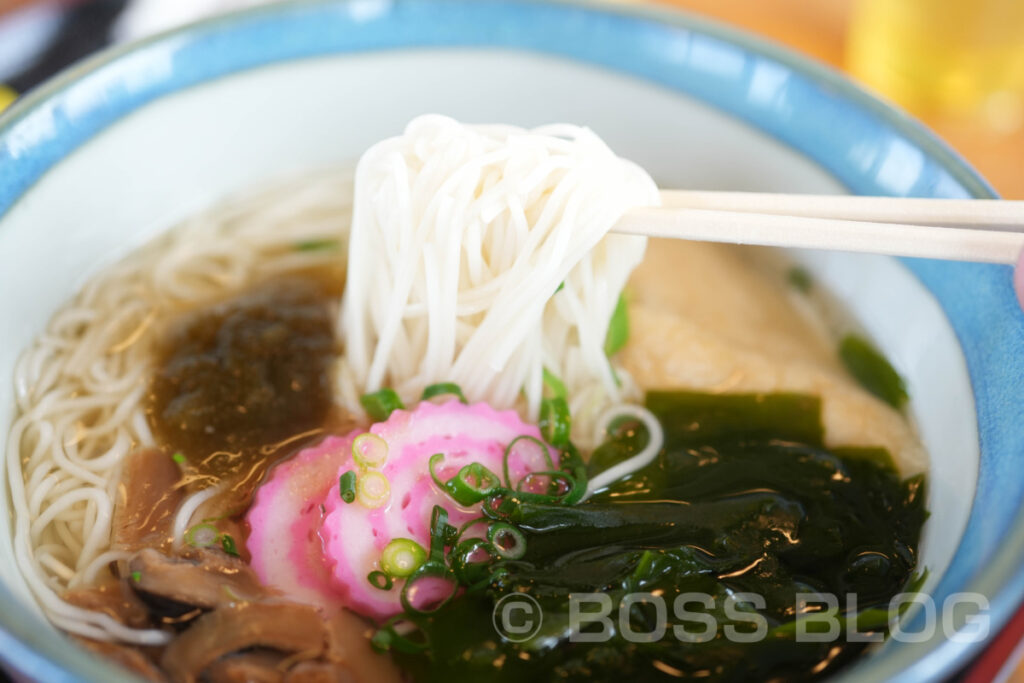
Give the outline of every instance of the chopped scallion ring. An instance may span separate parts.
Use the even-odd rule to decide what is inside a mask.
[[[429,649],[430,644],[425,633],[419,626],[404,615],[398,615],[389,619],[373,636],[371,640],[371,645],[377,652],[385,652],[391,650],[407,654],[417,654]],[[418,634],[420,638],[415,640],[409,636],[413,634]]]
[[[493,547],[495,552],[504,559],[519,559],[526,553],[526,539],[522,532],[511,524],[500,522],[496,522],[489,527],[487,533],[487,539]]]
[[[356,497],[357,477],[354,471],[350,470],[339,476],[339,490],[341,499],[346,503],[351,503],[355,501]]]
[[[499,477],[486,467],[479,463],[474,462],[465,466],[445,484],[445,489],[453,499],[463,505],[472,505],[484,499],[502,484]]]
[[[188,545],[198,548],[208,548],[217,546],[220,537],[220,532],[218,528],[211,524],[203,523],[191,527],[186,533],[184,539]]]
[[[445,490],[446,482],[442,480],[435,470],[441,463],[445,457],[443,453],[435,453],[428,459],[428,470],[434,482],[440,489]]]
[[[629,325],[628,308],[625,293],[619,295],[620,296],[610,319],[605,338],[604,349],[607,356],[611,356],[625,346],[628,340],[630,329]]]
[[[371,571],[367,577],[370,584],[381,590],[390,590],[393,586],[393,578],[383,571]]]
[[[430,527],[431,539],[429,551],[431,562],[444,564],[444,550],[448,536],[447,530],[451,525],[448,524],[448,511],[441,506],[435,505],[432,510]]]
[[[226,554],[236,557],[240,555],[233,537],[228,534],[223,534],[221,537],[221,547]]]
[[[314,251],[336,249],[340,247],[340,241],[336,239],[325,238],[323,239],[313,239],[296,242],[293,247],[297,251]]]
[[[528,460],[525,469],[529,471],[543,470],[548,471],[556,469],[547,445],[532,436],[523,435],[514,439],[507,447],[503,456],[503,474],[506,486],[512,488],[509,463],[512,456],[517,454],[522,459]],[[532,460],[540,460],[540,462],[530,462],[532,456]],[[538,454],[543,457],[538,458]]]
[[[425,388],[421,396],[421,401],[426,401],[438,396],[447,395],[454,395],[461,403],[466,404],[468,403],[459,385],[450,382],[440,383],[430,385]]]
[[[369,471],[359,477],[356,488],[356,500],[367,508],[377,508],[382,506],[390,500],[390,483],[384,475],[375,471]]]
[[[568,405],[565,399],[560,397],[542,400],[540,413],[539,426],[544,439],[549,443],[557,448],[564,448],[569,442],[570,438],[571,420]]]
[[[381,555],[380,564],[383,571],[392,577],[403,578],[410,576],[427,560],[427,551],[419,544],[412,540],[404,538],[399,538],[391,541],[384,549]]]
[[[371,433],[364,433],[354,439],[351,450],[354,460],[359,467],[370,468],[379,468],[386,462],[389,450],[387,442],[383,438]]]
[[[449,602],[458,591],[458,583],[452,571],[443,562],[435,562],[431,561],[422,565],[413,575],[408,578],[402,588],[400,598],[402,606],[408,613],[421,615],[435,612]],[[450,591],[442,597],[427,605],[415,605],[418,593],[423,584],[431,580],[449,583]]]
[[[491,566],[494,560],[500,556],[495,547],[488,540],[479,538],[470,538],[460,542],[451,550],[450,557],[451,568],[456,577],[462,585],[471,586],[489,580],[491,573]]]
[[[577,490],[578,486],[574,478],[566,472],[558,470],[529,472],[517,484],[516,495],[528,500],[556,503],[564,502]],[[544,491],[535,490],[543,487]]]
[[[557,398],[568,399],[568,392],[566,387],[562,380],[552,373],[546,367],[542,369],[542,379],[544,388],[550,392],[553,398]]]
[[[391,413],[397,409],[403,409],[404,405],[395,391],[389,388],[385,388],[376,392],[363,395],[360,399],[361,404],[368,414],[375,422],[379,422],[387,420]]]

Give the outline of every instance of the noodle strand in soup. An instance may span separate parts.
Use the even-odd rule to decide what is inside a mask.
[[[56,314],[46,330],[20,359],[14,374],[18,415],[9,434],[6,453],[13,511],[15,559],[27,585],[53,623],[68,631],[95,639],[150,644],[166,642],[164,631],[127,628],[107,615],[74,606],[60,598],[62,591],[93,582],[109,562],[124,559],[124,554],[110,551],[111,523],[123,460],[137,448],[155,444],[142,406],[153,364],[149,343],[154,322],[178,310],[188,309],[266,278],[337,263],[351,217],[352,179],[350,171],[317,174],[274,186],[195,217],[127,259],[108,268],[89,282],[72,302]],[[306,249],[301,244],[336,243],[335,249]]]

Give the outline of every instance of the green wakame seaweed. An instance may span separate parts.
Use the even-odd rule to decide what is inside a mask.
[[[884,633],[889,600],[914,579],[921,528],[926,517],[924,477],[899,479],[888,453],[881,449],[851,449],[834,453],[823,449],[819,399],[791,394],[730,396],[660,391],[649,395],[646,403],[664,425],[667,445],[654,463],[574,506],[521,502],[508,516],[526,538],[526,555],[505,565],[486,588],[467,591],[434,613],[412,619],[430,645],[425,652],[393,654],[416,681],[650,681],[689,678],[724,681],[813,679],[829,674],[856,658],[867,645],[842,637],[833,642],[797,642],[794,616],[798,592],[837,594],[844,610],[847,593],[857,595],[857,612],[847,615],[861,627]],[[605,642],[575,642],[570,628],[569,593],[605,593],[614,601],[636,590],[662,595],[668,607],[668,634],[654,642],[629,642],[620,635],[619,612],[612,610],[613,637]],[[544,609],[540,631],[524,642],[515,643],[498,635],[491,619],[497,600],[513,592],[527,592]],[[725,610],[727,599],[739,593],[755,593],[764,597],[764,606],[755,610],[767,621],[767,636],[755,642],[733,643],[723,635],[725,626],[750,629],[742,614],[756,607],[738,602],[739,614]],[[708,609],[689,603],[685,609],[709,614],[718,628],[707,642],[680,642],[671,627],[699,635],[706,627],[673,615],[673,600],[687,591],[708,594],[715,603]],[[593,455],[590,467],[598,470],[640,450],[647,435],[626,423]],[[625,624],[638,633],[650,633],[660,621],[649,606],[635,605],[624,612]]]

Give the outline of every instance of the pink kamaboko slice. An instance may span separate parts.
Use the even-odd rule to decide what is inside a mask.
[[[352,459],[351,450],[354,439],[360,432],[355,432],[344,437],[329,437],[315,447],[305,449],[289,460],[276,466],[265,483],[258,488],[246,519],[250,528],[247,547],[251,555],[251,566],[264,584],[285,592],[293,599],[330,608],[342,606],[341,597],[334,588],[330,573],[324,559],[319,533],[324,517],[323,501],[333,493],[337,495],[337,471]]]
[[[385,422],[374,424],[365,433],[333,438],[276,468],[258,493],[248,517],[252,530],[249,543],[254,568],[262,580],[287,594],[319,604],[343,605],[369,617],[382,618],[402,612],[400,594],[403,581],[398,579],[389,591],[374,587],[368,580],[369,573],[381,570],[381,554],[392,540],[409,539],[429,549],[431,512],[436,504],[449,512],[449,523],[457,527],[481,515],[480,504],[459,505],[432,480],[429,465],[432,455],[443,454],[434,471],[445,482],[466,465],[479,462],[501,478],[506,448],[522,435],[540,440],[538,427],[522,422],[514,411],[498,411],[485,404],[466,405],[454,400],[440,405],[424,402],[413,411],[395,410]],[[529,453],[529,447],[509,460],[509,476],[514,483],[532,471],[547,469],[543,452]],[[361,494],[351,503],[343,502],[337,486],[341,474],[356,470]],[[318,533],[310,546],[307,525],[314,517]],[[354,442],[363,465],[356,463],[352,456]],[[307,493],[312,499],[299,501]]]

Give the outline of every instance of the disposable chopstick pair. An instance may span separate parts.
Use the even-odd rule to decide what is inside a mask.
[[[952,260],[1015,264],[1024,247],[1024,202],[1004,200],[935,199],[662,190],[662,207],[632,209],[615,225],[614,232],[695,240],[862,252]]]

